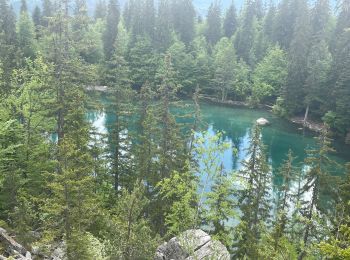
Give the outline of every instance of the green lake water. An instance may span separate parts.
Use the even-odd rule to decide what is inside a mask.
[[[281,164],[286,157],[289,149],[291,149],[297,158],[296,163],[301,165],[306,156],[305,150],[315,146],[315,141],[314,134],[310,132],[305,132],[299,129],[300,126],[295,125],[284,119],[282,119],[265,110],[257,110],[245,108],[229,107],[221,106],[202,102],[201,107],[202,120],[206,123],[206,127],[210,134],[214,134],[219,131],[224,133],[224,139],[231,144],[231,148],[226,150],[222,155],[221,159],[226,171],[235,171],[240,169],[242,160],[246,158],[246,150],[249,145],[249,134],[253,125],[257,119],[263,117],[269,120],[271,125],[262,128],[262,140],[265,145],[268,158],[272,171],[275,177],[276,170]],[[110,131],[110,127],[115,119],[112,115],[102,109],[99,111],[91,111],[88,115],[89,120],[98,131],[102,133],[106,133]],[[332,157],[336,161],[341,164],[350,161],[350,147],[335,141],[334,145],[337,151]],[[193,111],[191,105],[186,108],[178,108],[174,109],[176,113],[185,113],[188,111]],[[337,175],[341,175],[342,171],[335,168],[333,174]],[[274,184],[279,185],[279,178],[274,178]],[[238,153],[233,153],[233,148],[237,149]]]

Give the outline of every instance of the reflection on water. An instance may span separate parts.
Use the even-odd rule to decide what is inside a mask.
[[[315,139],[311,133],[303,133],[294,125],[264,110],[254,110],[243,108],[236,108],[224,107],[205,103],[201,105],[203,121],[207,123],[207,130],[209,134],[213,135],[219,131],[224,133],[224,140],[230,143],[231,147],[225,151],[222,157],[222,162],[226,171],[238,171],[241,167],[241,163],[245,158],[247,149],[249,145],[249,135],[252,127],[258,118],[263,117],[270,121],[271,125],[263,128],[262,133],[262,138],[263,142],[266,146],[266,152],[273,174],[276,171],[286,157],[289,149],[291,149],[297,158],[296,163],[301,164],[304,160],[306,156],[305,149],[315,146]],[[106,114],[104,110],[101,111],[91,111],[88,115],[89,120],[99,133],[105,134],[110,131],[115,119],[112,115]],[[342,164],[350,160],[350,147],[335,142],[335,144],[339,151],[332,157],[337,161]],[[273,179],[276,185],[281,184],[277,177]],[[175,113],[183,113],[179,107]],[[233,153],[233,148],[237,148],[237,153]],[[181,109],[188,110],[191,108],[186,107]]]

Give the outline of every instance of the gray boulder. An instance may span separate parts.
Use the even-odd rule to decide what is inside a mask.
[[[178,237],[174,237],[168,242],[158,247],[154,260],[198,260],[205,259],[226,260],[230,260],[230,255],[225,246],[221,242],[217,241],[211,239],[210,235],[199,229],[197,230],[188,230],[183,233]]]
[[[270,123],[267,119],[263,118],[259,118],[258,120],[257,118],[257,122],[256,120],[257,125],[261,126],[265,126],[270,124]]]
[[[22,245],[18,243],[9,235],[5,229],[1,228],[0,229],[0,245],[5,251],[5,257],[4,255],[0,255],[0,260],[5,259],[12,257],[12,259],[23,260],[31,260],[32,258],[31,253],[25,249]]]

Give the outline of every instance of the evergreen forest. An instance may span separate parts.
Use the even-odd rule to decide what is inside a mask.
[[[21,0],[19,10],[14,9],[11,0],[0,0],[0,259],[17,259],[7,251],[2,229],[31,253],[34,259],[103,260],[124,259],[129,260],[154,259],[158,246],[188,230],[201,229],[226,247],[232,259],[268,260],[273,259],[350,259],[350,164],[334,161],[335,140],[350,149],[350,0],[344,0],[281,0],[277,1],[247,0],[239,8],[233,0],[228,7],[215,0],[204,13],[193,0],[96,0],[92,13],[89,0],[41,0],[33,10],[31,0]],[[243,106],[249,109],[264,109],[285,120],[297,121],[303,129],[320,126],[314,134],[315,145],[305,150],[306,159],[300,164],[291,148],[277,169],[273,169],[269,161],[268,150],[261,137],[265,127],[253,123],[249,135],[249,144],[239,170],[233,172],[223,168],[219,155],[229,147],[223,133],[207,134],[200,106],[207,101],[224,106]],[[114,116],[113,127],[106,133],[100,133],[87,118],[87,112],[102,107]],[[63,251],[62,258],[53,258],[52,253],[59,247]],[[173,111],[180,107],[187,113],[178,114]],[[281,185],[273,185],[277,175]]]

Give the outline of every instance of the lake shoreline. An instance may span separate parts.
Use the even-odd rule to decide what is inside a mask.
[[[320,122],[317,122],[312,120],[308,120],[304,126],[304,119],[300,117],[292,117],[290,118],[284,118],[288,121],[302,127],[298,130],[302,130],[305,128],[313,132],[318,133],[322,131],[324,124]],[[254,109],[247,102],[241,101],[237,101],[227,100],[223,101],[216,98],[205,96],[201,96],[201,99],[207,102],[209,102],[218,105],[222,105],[230,107],[243,107],[251,109]],[[267,105],[263,105],[259,104],[256,108],[265,110],[266,111],[273,113],[271,109],[272,107]]]

